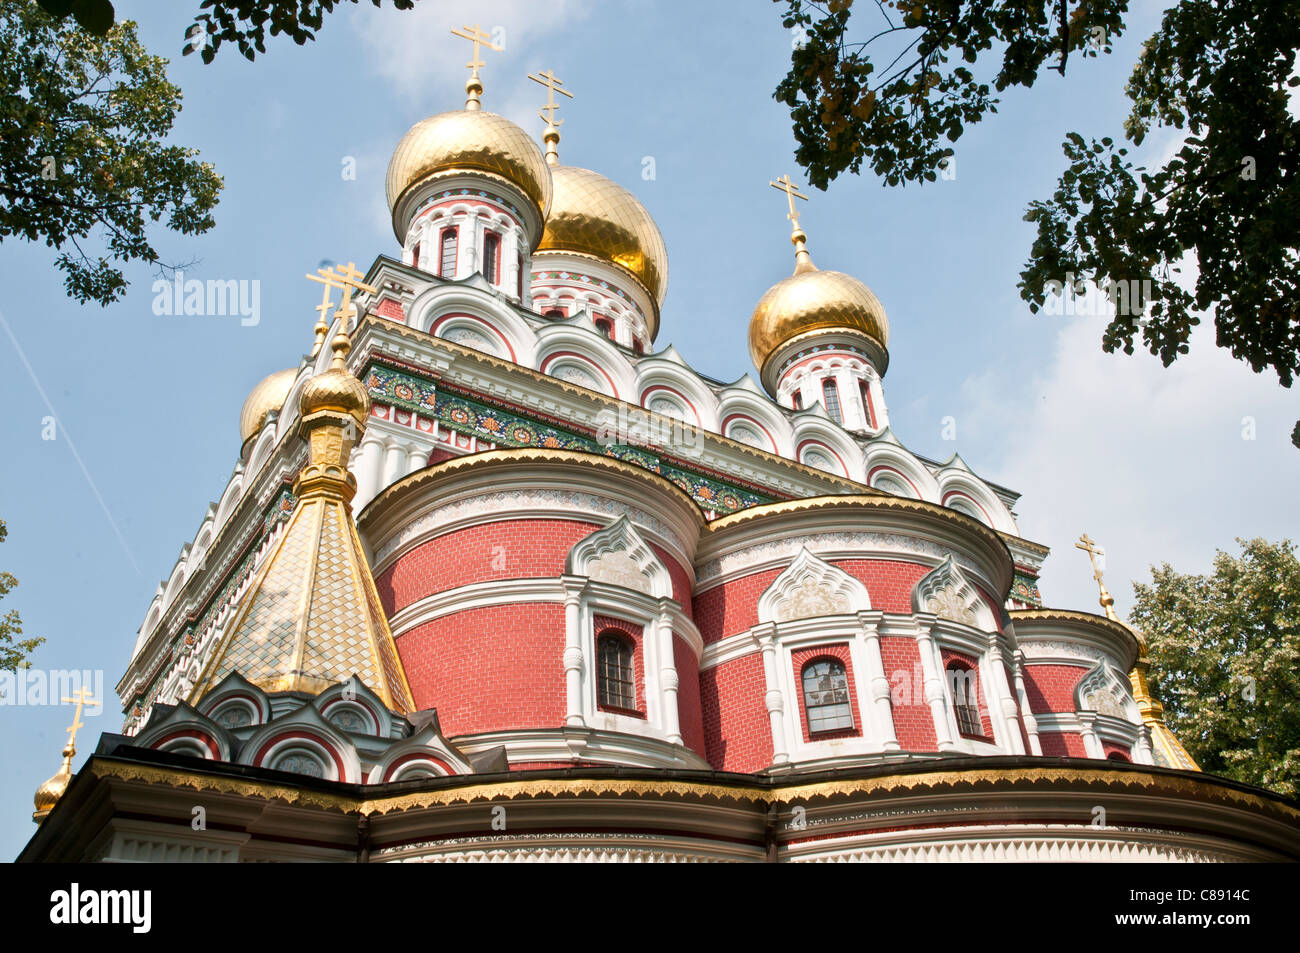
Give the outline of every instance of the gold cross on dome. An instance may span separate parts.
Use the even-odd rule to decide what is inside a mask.
[[[551,126],[556,127],[563,124],[563,120],[555,120],[555,110],[561,105],[554,101],[554,94],[557,92],[571,99],[575,98],[574,94],[562,88],[564,83],[554,75],[553,70],[548,70],[544,72],[540,71],[535,75],[530,74],[526,77],[548,89],[548,101],[539,112],[539,116]]]
[[[1097,557],[1104,556],[1104,550],[1096,545],[1095,541],[1084,532],[1074,547],[1088,552],[1094,578],[1099,586],[1099,603],[1103,608],[1107,617],[1115,621],[1119,621],[1113,609],[1114,600],[1106,588],[1103,577],[1103,570],[1098,566]]]
[[[321,282],[326,286],[324,299],[328,302],[329,290],[333,287],[341,289],[342,295],[339,307],[334,316],[350,318],[355,309],[351,304],[351,297],[354,290],[367,292],[373,294],[377,292],[376,288],[360,281],[364,274],[358,270],[352,261],[344,266],[337,266],[337,269],[319,269],[316,275],[305,275],[310,280]],[[322,310],[328,308],[328,303],[317,308]]]
[[[92,698],[86,688],[82,686],[75,692],[71,698],[62,698],[63,703],[76,703],[76,708],[72,725],[67,730],[70,736],[68,744],[75,749],[75,740],[77,732],[84,724],[80,719],[84,704],[91,703],[99,704]]]
[[[484,32],[478,23],[471,26],[464,26],[461,30],[451,29],[451,34],[460,38],[470,40],[473,45],[472,61],[466,64],[467,68],[471,69],[473,78],[478,78],[478,68],[486,63],[479,58],[480,47],[485,46],[490,49],[500,52],[502,48],[491,41],[490,34]]]
[[[796,209],[794,199],[798,198],[807,202],[808,197],[798,191],[798,187],[793,183],[788,174],[777,180],[769,183],[773,188],[787,193],[789,208],[788,216],[797,230],[799,215]]]

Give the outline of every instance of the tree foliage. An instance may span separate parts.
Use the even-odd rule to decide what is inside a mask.
[[[286,35],[300,46],[315,38],[315,31],[322,27],[325,15],[346,3],[357,4],[362,0],[202,0],[200,12],[187,32],[185,54],[200,50],[204,63],[211,63],[222,43],[233,42],[247,59],[253,61],[257,53],[265,53],[265,36]],[[415,0],[391,0],[395,9],[408,11],[414,7]],[[369,0],[374,7],[382,8],[385,0]]]
[[[196,150],[164,144],[180,106],[181,90],[166,79],[166,59],[149,55],[137,40],[134,22],[119,22],[100,39],[78,28],[72,21],[53,18],[30,0],[19,0],[0,9],[0,241],[15,238],[42,242],[58,250],[57,266],[64,273],[66,292],[81,302],[111,303],[123,294],[128,283],[118,265],[134,260],[163,264],[147,234],[149,223],[163,221],[168,229],[185,235],[209,230],[222,181],[210,165],[195,160]]]
[[[12,609],[0,616],[0,670],[15,671],[29,666],[28,655],[46,640],[42,638],[15,639],[23,633],[21,618],[17,610]],[[0,600],[17,586],[18,580],[12,575],[6,572],[0,572]],[[0,543],[7,537],[7,529],[4,521],[0,519]]]
[[[1154,692],[1164,705],[1166,721],[1204,770],[1295,797],[1300,793],[1300,561],[1290,540],[1275,544],[1257,539],[1237,541],[1244,548],[1239,558],[1219,551],[1210,575],[1183,575],[1166,564],[1152,570],[1151,584],[1134,584],[1136,600],[1130,619],[1148,638]]]
[[[1147,40],[1126,88],[1132,109],[1121,131],[1095,140],[1071,131],[1062,143],[1067,165],[1051,198],[1030,203],[1026,217],[1038,230],[1017,287],[1035,313],[1053,290],[1071,281],[1122,290],[1124,304],[1103,332],[1103,350],[1133,352],[1136,337],[1167,366],[1187,351],[1191,329],[1212,312],[1218,343],[1258,372],[1271,368],[1287,388],[1300,370],[1300,123],[1291,112],[1300,21],[1290,0],[1179,0],[1164,14],[1157,32]],[[1105,53],[1125,28],[1128,0],[859,0],[881,16],[873,35],[855,44],[848,41],[853,0],[775,0],[786,5],[784,24],[796,33],[790,71],[773,95],[790,107],[799,161],[812,184],[823,189],[842,172],[858,173],[864,162],[890,185],[932,181],[965,129],[996,111],[999,93],[1014,86],[1031,87],[1044,72],[1065,75],[1070,58]],[[1128,155],[1158,128],[1182,137],[1175,153],[1156,168],[1137,167]],[[1179,274],[1189,261],[1196,274]],[[1300,423],[1292,440],[1300,447]]]

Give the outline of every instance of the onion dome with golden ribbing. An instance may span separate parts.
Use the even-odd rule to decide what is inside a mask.
[[[349,349],[346,336],[340,333],[333,343],[335,359],[331,367],[309,379],[302,389],[299,400],[300,416],[305,419],[312,414],[324,411],[334,411],[348,414],[364,426],[368,419],[370,402],[365,386],[343,366],[343,358]]]
[[[241,445],[260,432],[267,414],[272,411],[280,412],[296,379],[298,372],[297,368],[288,368],[267,376],[250,391],[242,407],[240,417],[240,431]]]
[[[416,123],[400,140],[389,163],[386,184],[387,198],[398,239],[403,242],[408,221],[402,201],[422,184],[460,174],[469,173],[506,182],[520,192],[532,206],[539,224],[544,219],[551,205],[552,187],[550,170],[537,143],[518,126],[502,116],[475,108],[440,113]],[[538,236],[532,234],[529,240],[535,242]]]
[[[596,172],[573,166],[554,165],[551,169],[554,193],[543,236],[535,252],[566,252],[589,256],[618,266],[638,282],[654,301],[660,308],[666,295],[668,272],[667,250],[662,235],[649,212],[632,193]]]
[[[65,793],[72,779],[71,760],[77,750],[70,742],[62,749],[63,761],[58,772],[39,786],[34,796],[35,811],[33,818],[39,822],[49,813]]]
[[[866,338],[880,349],[882,357],[886,352],[889,330],[885,309],[874,293],[861,281],[845,273],[817,269],[806,249],[804,232],[797,230],[791,238],[796,247],[796,267],[793,275],[772,286],[759,301],[752,314],[749,330],[749,347],[752,359],[766,380],[769,363],[780,354],[797,353],[797,345],[813,337],[840,334]]]

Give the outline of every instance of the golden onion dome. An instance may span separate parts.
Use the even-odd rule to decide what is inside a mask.
[[[668,274],[667,250],[662,235],[649,212],[633,194],[598,173],[580,167],[556,165],[551,168],[554,193],[543,236],[535,252],[551,251],[584,254],[620,266],[640,283],[659,307],[665,298]]]
[[[550,170],[537,143],[516,124],[499,115],[477,109],[466,109],[442,113],[417,122],[400,140],[389,163],[386,183],[387,201],[394,214],[402,197],[409,189],[431,177],[464,172],[484,173],[503,179],[521,191],[533,205],[540,221],[546,215],[551,203],[552,187]],[[406,223],[394,220],[394,226],[401,241]]]
[[[888,323],[884,307],[874,293],[861,281],[842,272],[817,270],[800,240],[797,265],[794,274],[771,287],[759,301],[752,314],[749,330],[749,349],[755,365],[761,370],[779,349],[796,338],[814,332],[848,331],[863,334],[885,348],[888,342]]]
[[[63,761],[59,770],[55,775],[40,785],[34,794],[34,805],[36,809],[34,819],[39,820],[49,813],[65,793],[72,779],[71,759],[75,754],[75,749],[70,742],[63,750]]]
[[[295,368],[288,368],[267,376],[250,391],[241,409],[240,420],[241,445],[260,432],[268,412],[281,411],[299,371]]]
[[[340,333],[333,342],[334,360],[330,368],[310,378],[302,389],[299,400],[300,415],[304,418],[321,411],[335,411],[349,414],[363,426],[369,416],[370,400],[365,387],[344,365],[344,359],[350,346],[346,336]]]

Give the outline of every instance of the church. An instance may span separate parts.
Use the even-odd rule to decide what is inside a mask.
[[[242,405],[232,478],[150,603],[118,690],[125,717],[74,776],[75,727],[60,771],[36,792],[35,831],[20,861],[636,862],[1057,861],[1300,861],[1300,809],[1273,793],[1202,773],[1169,728],[1148,686],[1146,642],[1117,616],[1098,570],[1102,614],[1044,607],[1037,582],[1048,549],[1019,534],[1016,492],[982,478],[958,456],[939,462],[910,452],[891,431],[885,387],[890,329],[883,304],[860,278],[819,266],[799,215],[803,195],[787,175],[772,182],[791,222],[792,264],[754,305],[747,344],[757,373],[729,383],[700,374],[662,338],[669,255],[655,221],[631,192],[597,172],[561,161],[556,95],[571,96],[551,71],[529,77],[547,90],[542,140],[482,106],[483,31],[465,28],[474,52],[464,106],[418,121],[395,146],[385,185],[397,245],[363,271],[351,263],[312,274],[322,293],[311,354],[262,380]]]

